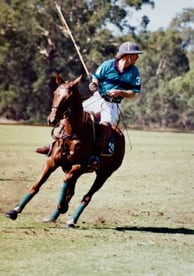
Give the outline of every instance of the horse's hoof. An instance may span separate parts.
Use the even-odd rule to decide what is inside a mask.
[[[75,228],[75,223],[73,219],[70,219],[70,220],[66,222],[66,227],[69,228]]]
[[[11,210],[7,212],[6,211],[5,216],[13,220],[16,220],[18,215],[18,212],[15,210]]]

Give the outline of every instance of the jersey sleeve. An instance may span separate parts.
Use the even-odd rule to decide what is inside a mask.
[[[109,62],[108,61],[104,61],[97,69],[95,73],[94,72],[94,76],[98,81],[102,81],[104,79],[106,71],[107,71],[107,66],[109,66]]]
[[[138,68],[136,67],[134,67],[134,71],[132,77],[131,83],[130,86],[132,87],[130,87],[132,91],[136,93],[140,93],[141,89],[141,79]]]

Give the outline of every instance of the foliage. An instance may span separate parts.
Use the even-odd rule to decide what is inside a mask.
[[[53,79],[56,71],[61,72],[67,79],[85,73],[83,69],[78,56],[67,33],[65,31],[65,38],[62,32],[62,27],[56,12],[54,4],[49,1],[41,1],[34,0],[23,2],[15,0],[11,1],[1,1],[0,38],[1,45],[0,50],[0,86],[1,94],[0,98],[1,104],[0,115],[17,120],[22,119],[27,120],[32,119],[40,122],[45,121],[50,105],[50,96],[47,92],[53,92]],[[114,17],[118,16],[114,13],[115,5],[108,1],[76,1],[68,0],[63,2],[62,8],[69,24],[71,25],[72,31],[76,36],[76,40],[83,53],[83,58],[86,62],[91,56],[90,70],[93,70],[102,61],[103,57],[112,54],[115,50],[116,46],[112,45],[113,37],[110,31],[102,28],[107,22],[107,17],[114,23]],[[125,15],[121,12],[120,17]]]
[[[175,31],[179,32],[182,38],[182,42],[181,46],[184,48],[186,48],[190,46],[193,48],[194,46],[194,31],[193,27],[194,21],[194,9],[192,8],[188,9],[184,9],[182,13],[178,15],[171,21],[170,28],[175,30]]]
[[[133,12],[138,12],[145,3],[154,9],[154,1],[138,0],[131,1],[125,0],[114,0],[104,1],[91,0],[79,1],[67,0],[62,2],[61,8],[84,60],[87,65],[89,72],[93,73],[96,68],[103,60],[114,57],[118,48],[119,44],[127,40],[134,40],[144,51],[139,60],[138,65],[142,78],[142,92],[136,101],[124,101],[123,114],[127,125],[153,126],[193,128],[190,112],[185,112],[184,123],[178,114],[180,105],[174,105],[175,100],[171,100],[174,93],[170,92],[168,84],[171,80],[183,76],[193,68],[194,61],[193,48],[193,9],[188,9],[173,19],[169,28],[165,31],[161,29],[152,33],[148,31],[150,19],[145,16],[142,20],[140,29],[129,24],[128,19]],[[22,120],[41,123],[45,122],[50,108],[52,93],[55,89],[55,73],[60,72],[65,79],[72,79],[81,74],[83,75],[80,91],[84,99],[90,95],[88,88],[88,78],[80,61],[79,57],[67,32],[62,26],[56,11],[54,3],[48,0],[39,1],[35,0],[26,1],[12,0],[0,0],[1,7],[0,16],[0,115],[9,119]],[[185,95],[184,110],[190,110],[190,106],[187,106],[188,102],[193,102],[193,95]],[[185,81],[189,81],[188,86],[192,86],[189,77]]]
[[[133,123],[148,127],[153,127],[190,129],[194,129],[193,121],[191,117],[193,107],[188,105],[189,102],[193,103],[194,97],[193,93],[189,93],[179,82],[179,88],[174,85],[169,88],[170,82],[176,83],[180,79],[186,83],[191,91],[193,88],[192,70],[189,69],[189,58],[188,60],[186,49],[181,47],[182,41],[181,33],[169,28],[166,32],[159,30],[150,34],[146,41],[147,47],[145,53],[140,58],[138,64],[141,72],[143,83],[142,93],[135,102],[126,102],[124,108],[125,120],[129,123],[133,124]],[[178,103],[177,94],[181,93],[184,100]],[[184,116],[182,113],[184,109]]]

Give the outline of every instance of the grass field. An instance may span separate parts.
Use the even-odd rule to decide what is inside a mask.
[[[0,125],[0,268],[0,276],[37,276],[72,275],[95,276],[154,275],[161,276],[172,275],[181,276],[194,275],[194,134],[188,133],[153,132],[129,130],[129,134],[132,145],[132,151],[126,135],[126,155],[121,168],[112,175],[101,190],[97,193],[78,221],[78,227],[74,229],[68,229],[64,227],[66,221],[78,205],[83,195],[89,188],[94,178],[94,174],[88,174],[81,177],[77,184],[76,193],[72,200],[67,214],[61,215],[55,224],[42,224],[42,218],[49,216],[55,207],[63,178],[63,173],[60,168],[51,176],[38,193],[26,207],[16,221],[12,221],[3,216],[6,211],[13,208],[37,178],[44,163],[45,157],[34,152],[35,148],[50,143],[50,128],[46,127],[11,125]]]

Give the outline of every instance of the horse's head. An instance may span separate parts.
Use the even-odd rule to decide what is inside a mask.
[[[79,98],[78,96],[77,86],[81,80],[82,76],[79,77],[73,81],[66,81],[64,82],[61,77],[57,74],[56,79],[57,85],[58,83],[58,87],[54,92],[54,93],[51,111],[49,115],[47,120],[49,125],[52,126],[58,126],[60,121],[63,117],[65,115],[69,112],[74,108],[75,109],[78,103],[80,106],[81,104],[80,96]]]

